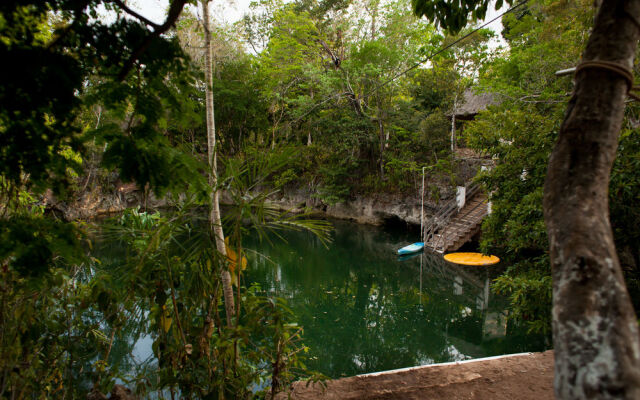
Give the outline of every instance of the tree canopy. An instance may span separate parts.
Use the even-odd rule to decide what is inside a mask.
[[[108,392],[125,367],[115,361],[114,353],[129,351],[117,338],[151,336],[158,365],[154,371],[141,371],[130,383],[142,394],[166,389],[195,397],[253,397],[252,388],[271,380],[275,392],[303,371],[301,333],[284,301],[261,298],[259,287],[243,287],[244,238],[274,229],[310,229],[325,238],[327,224],[275,211],[266,201],[278,191],[303,197],[320,208],[359,198],[420,198],[422,168],[427,172],[425,198],[432,212],[455,194],[455,186],[468,183],[482,166],[494,166],[476,175],[490,196],[492,211],[483,224],[479,250],[500,256],[507,266],[492,286],[511,300],[510,327],[518,325],[549,335],[552,327],[553,271],[561,269],[543,217],[559,204],[544,202],[549,159],[566,129],[566,110],[575,100],[569,94],[585,85],[582,71],[575,79],[554,76],[556,70],[574,67],[591,42],[595,11],[588,0],[508,2],[514,8],[503,16],[502,46],[490,29],[475,29],[492,5],[488,1],[370,0],[263,0],[252,3],[245,18],[232,25],[213,22],[206,37],[200,15],[186,0],[171,0],[163,23],[151,22],[120,0],[3,1],[0,5],[0,59],[9,60],[0,81],[0,313],[5,335],[0,337],[0,396],[27,397],[32,393],[64,398],[84,397],[90,390]],[[640,140],[637,133],[640,110],[636,103],[622,103],[621,134],[606,137],[618,146],[608,191],[609,215],[599,215],[610,223],[632,302],[640,306],[640,253],[637,246],[640,217]],[[113,220],[101,234],[83,222],[70,221],[55,208],[97,202],[95,196],[125,196],[129,181],[148,197],[172,199],[173,214],[131,209]],[[228,253],[215,250],[214,238],[199,231],[201,209],[220,190],[230,202],[222,217]],[[215,107],[215,151],[221,159],[219,178],[208,181],[206,91]],[[453,118],[468,92],[490,94],[499,101],[467,122]],[[235,283],[231,290],[238,304],[237,327],[225,326],[225,301],[221,293],[220,272],[230,272]],[[111,254],[100,247],[97,233],[119,239],[126,254]],[[610,81],[618,91],[619,78],[599,71],[593,82]],[[210,63],[204,59],[207,36],[210,41]],[[213,81],[209,86],[204,74],[210,64]],[[577,160],[585,149],[573,149]]]

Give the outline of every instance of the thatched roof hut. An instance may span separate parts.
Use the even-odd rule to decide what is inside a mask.
[[[485,93],[475,94],[472,89],[466,89],[463,95],[463,101],[455,108],[455,118],[458,120],[471,120],[481,111],[485,110],[489,105],[497,105],[501,102],[496,94],[490,93]]]

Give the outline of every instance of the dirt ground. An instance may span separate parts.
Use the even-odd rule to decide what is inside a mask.
[[[294,384],[290,399],[306,400],[311,399],[341,400],[356,399],[398,399],[409,400],[413,399],[508,400],[549,400],[553,399],[553,350],[540,353],[529,353],[485,360],[472,361],[450,364],[425,366],[402,370],[363,375],[327,381],[325,389],[319,384],[306,386],[306,382],[298,382]],[[289,394],[283,393],[276,399],[287,399]]]

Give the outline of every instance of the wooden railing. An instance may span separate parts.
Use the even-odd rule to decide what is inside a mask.
[[[429,247],[438,252],[439,248],[446,243],[442,243],[445,239],[447,227],[452,217],[456,215],[459,211],[456,197],[445,204],[431,219],[425,226],[423,236],[424,245]],[[465,203],[473,197],[480,189],[480,185],[473,183],[471,183],[465,187]],[[440,234],[438,238],[436,238],[436,234]]]
[[[456,231],[458,227],[453,227],[450,222],[443,229],[437,236],[438,236],[437,240],[432,247],[435,252],[444,253],[449,245],[456,243],[462,236],[455,237],[451,236],[456,240],[448,243],[447,240],[448,239],[447,235],[450,228],[455,228]],[[481,207],[486,207],[486,203],[482,202],[478,202],[474,207],[466,211],[467,215],[473,215],[476,210]],[[466,231],[465,234],[467,234],[470,232]],[[471,224],[468,228],[472,228]]]

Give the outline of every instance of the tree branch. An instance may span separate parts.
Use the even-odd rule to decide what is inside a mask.
[[[156,28],[151,34],[147,36],[143,43],[135,50],[124,64],[117,77],[120,82],[125,78],[135,63],[149,47],[153,41],[172,27],[177,20],[184,6],[188,0],[175,0],[171,2],[167,17],[164,23]]]
[[[330,57],[336,69],[340,68],[341,60],[334,53],[329,47],[326,42],[325,42],[321,39],[316,39],[318,43],[322,44],[321,45],[328,54]]]
[[[115,4],[119,6],[123,11],[139,20],[145,24],[151,26],[156,30],[161,26],[151,21],[145,17],[141,15],[127,6],[123,1],[119,0],[112,0]]]

